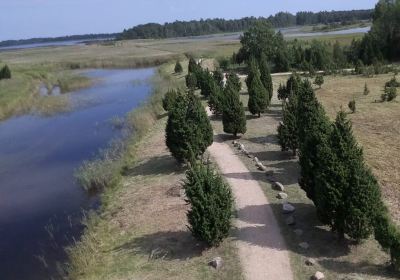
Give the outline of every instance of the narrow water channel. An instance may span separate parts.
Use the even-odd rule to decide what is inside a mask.
[[[128,112],[145,101],[151,90],[149,79],[154,73],[154,69],[139,69],[135,70],[88,70],[83,73],[97,81],[92,87],[68,94],[76,108],[71,112],[48,117],[29,115],[13,118],[0,123],[0,280],[48,279],[56,273],[57,262],[65,262],[65,255],[63,247],[70,244],[74,238],[78,238],[82,230],[80,223],[83,211],[97,206],[96,197],[91,197],[74,181],[73,172],[84,160],[92,158],[101,148],[105,148],[111,140],[120,134],[112,125],[110,120],[117,116],[122,117]]]

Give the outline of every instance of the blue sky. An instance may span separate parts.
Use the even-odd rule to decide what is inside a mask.
[[[373,8],[378,0],[253,0],[140,0],[21,0],[0,0],[0,40],[69,35],[74,34],[99,33],[107,33],[118,32],[138,24],[150,22],[157,22],[162,23],[177,20],[183,20],[220,17],[225,18],[238,18],[246,16],[268,16],[279,11],[288,11],[294,13],[298,11],[344,10],[355,9]]]

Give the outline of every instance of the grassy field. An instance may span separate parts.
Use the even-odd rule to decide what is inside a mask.
[[[186,214],[188,207],[183,197],[181,188],[184,170],[172,157],[167,150],[164,141],[164,134],[166,115],[160,110],[155,110],[149,114],[145,106],[131,116],[131,122],[139,122],[140,133],[130,140],[125,158],[124,176],[119,184],[112,188],[107,188],[102,196],[102,214],[90,216],[87,222],[87,228],[81,240],[68,250],[71,260],[68,270],[71,279],[198,279],[242,279],[240,268],[233,241],[228,239],[218,248],[208,249],[202,244],[194,239],[187,227]],[[164,78],[156,83],[154,97],[152,106],[159,105],[159,98],[166,88],[179,86],[184,80],[184,75],[171,77],[173,64],[163,69]],[[217,271],[207,265],[209,261],[217,256],[221,256],[225,262],[223,268]]]
[[[48,66],[19,65],[15,66],[11,66],[12,74],[12,79],[4,80],[0,80],[0,121],[12,116],[30,112],[46,115],[50,115],[57,112],[69,110],[69,99],[65,96],[40,96],[39,91],[40,85],[50,90],[53,86],[58,85],[63,93],[92,85],[90,79],[78,75],[70,71]]]
[[[291,157],[291,153],[281,152],[276,136],[278,123],[281,119],[281,103],[275,98],[269,111],[260,118],[253,118],[247,111],[247,132],[240,140],[251,153],[259,158],[269,170],[274,172],[273,179],[284,184],[288,195],[288,201],[296,207],[295,217],[296,226],[286,226],[286,215],[282,214],[282,201],[276,197],[278,192],[273,189],[264,173],[258,170],[252,160],[238,152],[242,160],[248,167],[252,175],[260,182],[271,204],[290,252],[292,266],[296,279],[301,280],[310,278],[317,270],[322,271],[327,279],[398,279],[399,275],[395,275],[387,269],[389,257],[372,238],[358,245],[349,241],[341,242],[324,226],[319,223],[312,203],[298,185],[299,167],[296,158]],[[399,152],[398,148],[385,149],[381,147],[397,147],[399,136],[399,103],[373,103],[379,96],[384,83],[391,75],[383,75],[376,78],[365,80],[365,78],[355,76],[341,77],[326,77],[326,83],[322,90],[317,91],[318,96],[332,117],[342,104],[346,109],[348,101],[354,97],[359,105],[358,112],[351,116],[354,123],[354,129],[358,139],[364,148],[368,163],[373,169],[381,182],[386,201],[391,205],[392,214],[398,217],[397,208],[392,204],[399,200],[395,189],[398,185],[398,164]],[[217,132],[223,134],[221,121],[217,118],[213,120],[213,126]],[[286,82],[287,77],[273,77],[275,90],[281,83]],[[371,94],[364,98],[362,91],[366,80],[371,90]],[[314,266],[306,266],[305,262],[307,258],[314,258],[318,263]],[[246,107],[248,97],[245,88],[241,96]],[[306,250],[298,246],[302,242],[307,242],[310,247]],[[224,136],[226,143],[232,146],[230,136]],[[302,230],[300,235],[295,230]],[[388,186],[392,186],[390,192]]]

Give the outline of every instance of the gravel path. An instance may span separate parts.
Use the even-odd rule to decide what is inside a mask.
[[[210,146],[208,150],[214,160],[218,165],[222,174],[226,179],[232,188],[235,199],[238,217],[235,222],[237,229],[236,234],[238,251],[244,274],[246,280],[293,280],[293,275],[290,264],[289,255],[278,225],[268,201],[263,192],[258,182],[254,179],[249,171],[232,149],[215,135],[214,143]]]

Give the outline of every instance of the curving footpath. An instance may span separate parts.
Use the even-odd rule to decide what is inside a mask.
[[[246,280],[293,280],[293,275],[290,264],[289,255],[278,224],[275,218],[270,205],[261,188],[261,187],[235,153],[228,145],[215,136],[214,143],[210,146],[208,150],[210,154],[219,167],[221,173],[230,185],[234,194],[237,213],[237,218],[235,222],[236,229],[235,236],[243,272]],[[212,113],[208,109],[208,114]]]

